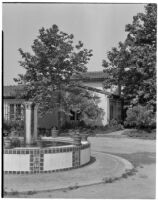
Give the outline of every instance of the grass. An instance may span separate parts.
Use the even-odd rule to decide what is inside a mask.
[[[106,183],[112,183],[116,181],[117,180],[119,179],[117,178],[109,177],[111,178],[103,178],[103,182]]]
[[[28,190],[27,195],[32,195],[38,193],[35,191],[29,191]]]
[[[12,190],[11,192],[4,191],[4,193],[3,191],[4,197],[8,198],[6,197],[17,197],[21,194],[17,191]],[[25,194],[28,195],[33,195],[37,193],[36,191],[29,191]]]
[[[127,177],[132,176],[136,174],[137,170],[134,168],[130,170],[126,170],[126,172],[122,174],[122,178],[129,178]]]
[[[11,196],[16,196],[16,198],[19,194],[19,192],[17,191],[12,190],[12,191],[8,193],[9,192],[5,191],[3,193],[4,197]]]
[[[78,186],[77,184],[73,186],[69,186],[68,189],[70,190],[74,190],[80,187]]]
[[[106,183],[112,183],[121,179],[122,178],[129,178],[127,177],[135,175],[137,171],[136,168],[134,168],[130,170],[126,170],[120,177],[113,177],[107,178],[107,177],[102,179],[103,182]]]

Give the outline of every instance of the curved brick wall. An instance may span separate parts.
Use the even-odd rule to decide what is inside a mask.
[[[43,173],[48,173],[58,171],[66,170],[79,167],[86,164],[90,161],[90,144],[88,141],[81,144],[83,145],[80,146],[71,145],[53,147],[45,148],[41,149],[36,147],[34,148],[25,148],[5,149],[4,152],[4,170],[5,174],[22,174]]]

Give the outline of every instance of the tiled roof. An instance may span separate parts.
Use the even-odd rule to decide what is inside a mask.
[[[101,81],[105,80],[106,76],[106,74],[104,72],[100,71],[94,71],[92,72],[87,72],[80,75],[74,75],[72,76],[72,80],[82,80],[86,82],[91,81]],[[3,96],[6,97],[14,97],[18,94],[16,93],[21,90],[22,91],[24,87],[23,85],[18,85],[14,86],[4,86],[3,89]]]
[[[74,75],[72,76],[72,80],[75,79],[73,80],[78,79],[85,81],[102,81],[106,79],[107,75],[107,74],[102,71],[95,71],[91,72],[87,72],[80,75]]]
[[[22,85],[17,85],[13,86],[4,86],[3,89],[3,96],[6,97],[15,97],[19,91],[23,90],[24,86]]]

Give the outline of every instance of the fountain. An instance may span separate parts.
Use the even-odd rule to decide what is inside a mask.
[[[37,120],[38,104],[34,104],[31,100],[24,103],[25,117],[25,132],[23,141],[22,139],[23,144],[19,147],[4,148],[4,157],[3,155],[4,160],[3,165],[4,165],[3,169],[5,174],[26,174],[45,173],[49,173],[59,171],[72,169],[80,167],[86,165],[90,160],[90,143],[86,140],[82,141],[80,135],[78,134],[75,135],[73,140],[57,137],[44,137],[40,140],[38,139],[37,124]]]

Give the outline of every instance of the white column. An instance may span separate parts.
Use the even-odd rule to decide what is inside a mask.
[[[25,143],[27,144],[31,144],[31,138],[32,140],[31,132],[32,126],[31,122],[32,122],[31,116],[32,112],[32,102],[24,102],[25,110]]]
[[[34,109],[34,125],[33,130],[34,134],[33,137],[36,141],[37,140],[38,132],[38,110],[39,104],[35,104]]]

